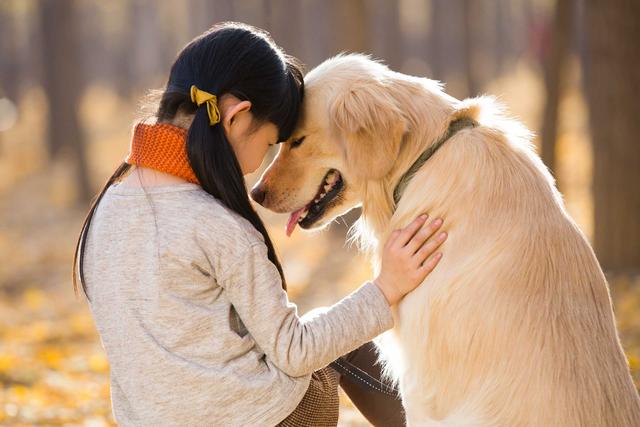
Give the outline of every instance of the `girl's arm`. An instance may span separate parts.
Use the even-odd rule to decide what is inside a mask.
[[[228,295],[240,318],[255,341],[273,364],[288,375],[294,377],[306,375],[327,365],[335,359],[365,343],[392,326],[393,322],[387,301],[377,286],[369,282],[322,313],[302,319],[298,316],[296,306],[289,301],[286,292],[280,287],[280,277],[276,268],[267,258],[266,246],[256,244],[247,253],[246,257],[225,282]]]
[[[280,277],[276,267],[267,259],[267,247],[261,242],[256,242],[249,246],[239,258],[218,277],[218,283],[225,288],[229,299],[254,340],[274,365],[289,376],[304,376],[327,365],[334,360],[363,344],[393,326],[390,306],[416,287],[437,264],[439,256],[428,258],[444,239],[442,234],[428,243],[423,244],[441,224],[435,221],[424,227],[425,218],[417,220],[401,232],[393,233],[385,247],[381,273],[373,282],[368,282],[324,312],[311,317],[299,318],[295,305],[289,302],[286,292],[282,290]]]

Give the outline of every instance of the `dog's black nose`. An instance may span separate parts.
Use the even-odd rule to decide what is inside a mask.
[[[251,194],[252,199],[261,205],[264,201],[266,196],[266,191],[262,188],[259,186],[257,186],[252,189]]]

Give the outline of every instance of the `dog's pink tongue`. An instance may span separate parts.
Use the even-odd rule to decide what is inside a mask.
[[[299,218],[301,216],[305,209],[305,207],[303,207],[298,210],[294,211],[290,216],[289,220],[286,226],[286,234],[289,238],[290,237],[296,226]]]

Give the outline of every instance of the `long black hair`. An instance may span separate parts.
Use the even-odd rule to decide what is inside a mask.
[[[206,106],[197,107],[190,99],[190,86],[195,85],[200,89],[216,95],[231,94],[242,100],[250,100],[252,114],[257,123],[270,122],[278,127],[280,142],[288,139],[297,122],[304,89],[302,68],[297,60],[285,54],[264,31],[244,24],[234,23],[224,23],[215,26],[205,33],[191,41],[179,54],[172,67],[167,85],[162,95],[156,115],[158,122],[170,122],[179,114],[194,115],[187,137],[187,153],[190,164],[203,189],[250,222],[262,235],[268,250],[268,258],[277,268],[282,279],[282,288],[287,289],[282,268],[265,226],[250,202],[241,168],[221,124],[210,126]],[[131,166],[123,162],[108,180],[92,204],[80,232],[75,252],[72,275],[74,288],[78,292],[78,277],[86,296],[86,290],[83,271],[83,256],[88,231],[94,212],[107,189],[127,173]]]

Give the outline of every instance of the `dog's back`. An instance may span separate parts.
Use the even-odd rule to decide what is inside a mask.
[[[566,212],[549,173],[529,145],[528,139],[500,115],[484,120],[481,113],[496,109],[490,101],[468,110],[482,126],[463,130],[448,141],[411,180],[389,225],[389,230],[403,224],[422,211],[444,217],[450,234],[441,264],[422,286],[406,297],[397,310],[396,328],[382,339],[381,350],[399,381],[409,420],[413,425],[578,426],[640,426],[640,404],[617,335],[606,281],[588,242]]]

